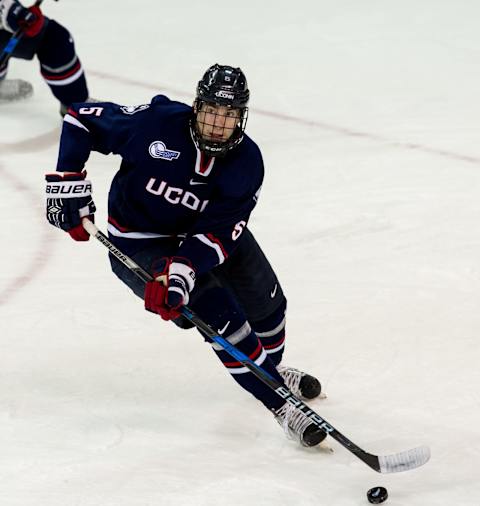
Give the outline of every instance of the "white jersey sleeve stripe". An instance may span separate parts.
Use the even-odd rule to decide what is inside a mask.
[[[109,223],[107,227],[108,232],[114,236],[132,239],[142,239],[161,238],[184,237],[186,234],[182,234],[175,236],[168,234],[162,234],[147,232],[134,232],[136,231],[123,232],[118,229],[113,225]]]
[[[79,121],[76,118],[69,114],[66,114],[64,117],[64,122],[66,122],[85,130],[85,131],[89,132],[89,130]]]
[[[212,241],[206,236],[203,234],[196,234],[198,235],[194,235],[194,237],[201,241],[201,242],[214,249],[219,259],[219,264],[223,263],[225,261],[225,257],[221,247],[216,243]]]

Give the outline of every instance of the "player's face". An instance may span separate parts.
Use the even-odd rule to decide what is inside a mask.
[[[226,142],[232,135],[239,122],[241,114],[239,109],[230,108],[225,106],[203,103],[197,113],[196,121],[198,131],[205,140],[217,142]]]

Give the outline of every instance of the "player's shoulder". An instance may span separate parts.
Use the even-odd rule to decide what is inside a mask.
[[[240,196],[257,192],[263,181],[264,173],[264,167],[261,152],[257,144],[249,136],[244,136],[242,142],[228,153],[223,161],[223,165],[221,170],[220,183],[226,193],[232,196]]]
[[[191,114],[191,107],[183,103],[171,100],[166,96],[162,95],[158,95],[153,97],[149,103],[134,105],[124,105],[112,102],[78,103],[73,104],[72,109],[76,112],[83,112],[85,114],[93,114],[95,116],[112,116],[119,119],[123,118],[127,120],[140,121],[153,115],[157,117],[160,115],[187,115]],[[100,109],[103,112],[97,114]]]
[[[184,103],[178,101],[172,100],[168,97],[164,95],[157,95],[152,98],[150,103],[150,107],[153,112],[160,113],[178,114],[181,113],[189,115],[192,111],[192,107]]]
[[[252,171],[262,176],[264,171],[263,160],[260,148],[248,135],[244,135],[243,139],[237,147],[232,150],[231,154],[231,158],[235,165],[241,165],[243,169]]]

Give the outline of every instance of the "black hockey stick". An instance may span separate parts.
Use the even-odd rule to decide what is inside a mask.
[[[272,389],[279,396],[294,406],[310,419],[312,423],[324,431],[375,471],[382,473],[394,473],[413,469],[425,464],[430,459],[430,449],[426,446],[422,446],[394,454],[381,456],[370,454],[356,445],[322,417],[316,413],[307,405],[295,396],[283,385],[215,331],[186,306],[182,306],[182,314],[207,335],[211,340],[219,345],[234,358],[245,366],[259,379]],[[152,281],[153,277],[129,257],[124,254],[87,218],[83,218],[82,222],[86,231],[100,242],[123,264],[145,282]]]
[[[14,32],[4,48],[0,56],[0,68],[2,68],[8,61],[12,55],[16,47],[24,35],[23,27],[18,26],[20,27]],[[25,17],[24,21],[29,21],[34,14],[30,13]],[[33,6],[40,6],[43,0],[36,0]]]

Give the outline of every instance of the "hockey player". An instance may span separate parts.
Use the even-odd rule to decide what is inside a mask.
[[[23,27],[23,36],[14,50],[12,57],[31,60],[36,54],[39,60],[41,73],[53,94],[60,101],[60,110],[63,115],[68,106],[74,102],[85,102],[88,98],[88,89],[83,69],[76,53],[74,43],[71,35],[66,28],[54,20],[44,16],[39,7],[35,6],[27,9],[16,0],[0,0],[0,52],[4,49],[13,34],[19,27]],[[23,80],[17,79],[6,79],[8,67],[8,62],[0,68],[0,102],[7,102],[29,97],[34,92],[31,84]]]
[[[90,238],[79,222],[83,216],[93,216],[95,208],[84,168],[91,151],[120,154],[122,163],[110,187],[108,230],[111,241],[157,279],[161,274],[169,280],[165,286],[158,281],[144,283],[111,255],[112,271],[143,300],[146,309],[186,329],[192,326],[178,311],[186,303],[205,321],[275,378],[303,398],[314,398],[320,394],[320,384],[316,378],[296,369],[280,365],[285,341],[286,299],[275,273],[246,224],[257,201],[265,172],[259,148],[244,132],[247,119],[249,94],[246,78],[241,69],[217,64],[208,69],[198,84],[193,108],[160,95],[153,98],[150,104],[131,107],[112,103],[76,104],[65,115],[56,173],[47,175],[47,220],[81,242]],[[326,435],[300,412],[284,401],[246,368],[234,360],[216,344],[212,343],[213,349],[234,379],[272,411],[287,434],[306,446],[316,446]]]

